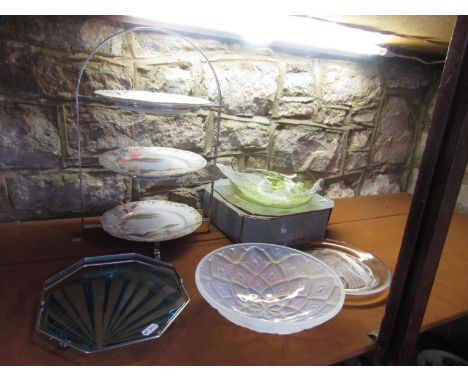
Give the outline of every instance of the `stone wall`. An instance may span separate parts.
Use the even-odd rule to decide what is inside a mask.
[[[415,188],[417,177],[419,173],[419,169],[421,162],[430,127],[437,95],[438,82],[435,82],[430,90],[427,94],[426,105],[426,110],[421,118],[420,127],[416,135],[416,143],[412,159],[411,168],[410,180],[407,188],[408,192],[413,193]],[[459,192],[455,209],[460,212],[468,213],[468,164],[465,168],[465,174]]]
[[[420,64],[379,58],[365,60],[324,58],[319,56],[303,56],[250,47],[226,41],[190,37],[212,62],[220,81],[225,105],[221,123],[219,154],[226,157],[244,152],[260,151],[288,157],[297,169],[309,169],[325,179],[324,193],[333,198],[400,192],[406,190],[417,140],[423,130],[430,91],[439,76],[438,70]],[[80,64],[97,42],[126,27],[101,18],[55,17],[0,17],[0,221],[73,216],[79,207],[78,159],[73,93]],[[194,151],[209,156],[213,154],[215,131],[215,112],[201,111],[178,118],[141,114],[122,110],[95,99],[83,99],[80,110],[82,155],[84,167],[83,183],[85,208],[88,214],[101,213],[116,204],[138,198],[163,198],[200,207],[199,197],[213,170],[209,168],[171,181],[158,182],[140,181],[114,174],[99,168],[96,156],[110,149],[128,145],[163,145]],[[138,31],[114,39],[101,48],[84,73],[80,94],[87,95],[98,89],[143,89],[201,96],[216,100],[216,85],[208,66],[188,44],[171,36]]]

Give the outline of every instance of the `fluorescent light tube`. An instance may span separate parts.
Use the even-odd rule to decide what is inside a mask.
[[[307,51],[316,51],[334,54],[371,55],[385,55],[386,49],[381,46],[387,42],[387,36],[381,33],[362,30],[308,17],[294,16],[250,17],[245,15],[241,18],[235,17],[235,15],[214,17],[207,14],[206,17],[190,17],[185,14],[181,15],[165,13],[151,19],[167,24],[198,28],[202,30],[215,32],[220,36],[230,37],[234,36],[251,44],[265,46],[286,46]],[[143,17],[148,19],[148,14]]]

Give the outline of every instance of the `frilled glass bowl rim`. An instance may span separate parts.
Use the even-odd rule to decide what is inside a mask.
[[[270,159],[274,161],[276,160],[285,163],[291,170],[289,171],[285,171],[277,169],[271,171],[274,171],[281,175],[288,176],[295,175],[294,183],[303,182],[310,187],[317,182],[318,177],[308,171],[302,172],[295,172],[293,164],[289,159],[283,157],[262,153],[252,153],[248,154],[244,154],[236,155],[230,160],[230,168],[240,174],[247,174],[250,172],[239,169],[238,162],[244,158],[253,158],[258,157]],[[273,206],[281,208],[294,208],[302,205],[308,202],[312,198],[312,194],[294,194],[290,193],[288,201],[280,201],[272,199],[266,194],[261,194],[266,201],[262,202],[250,195],[254,192],[251,189],[228,177],[228,178],[232,185],[235,192],[240,196],[254,203],[266,206]]]
[[[263,153],[243,153],[245,154],[234,155],[229,163],[232,170],[241,173],[246,171],[241,170],[236,166],[237,162],[243,158],[256,157],[268,158],[272,160],[277,160],[285,163],[290,167],[291,171],[284,170],[280,171],[272,170],[284,175],[288,176],[293,175],[297,175],[297,179],[309,182],[315,183],[318,179],[318,177],[309,171],[297,172],[299,171],[294,171],[294,166],[292,162],[288,159],[280,156]]]

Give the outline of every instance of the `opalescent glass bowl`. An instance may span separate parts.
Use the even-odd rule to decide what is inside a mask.
[[[332,318],[341,310],[345,295],[343,285],[338,277],[326,264],[307,254],[291,248],[272,244],[246,243],[232,245],[215,250],[202,259],[196,270],[196,284],[199,291],[209,304],[218,310],[221,315],[236,324],[258,332],[278,334],[290,334],[314,327]]]

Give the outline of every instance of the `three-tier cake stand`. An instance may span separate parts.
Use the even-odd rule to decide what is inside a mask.
[[[215,174],[218,151],[222,106],[222,96],[219,80],[212,64],[205,54],[191,41],[179,34],[167,29],[158,27],[134,27],[114,34],[101,41],[89,54],[81,66],[75,90],[75,101],[79,178],[81,223],[82,231],[89,228],[102,227],[107,232],[114,236],[128,240],[150,242],[154,243],[154,257],[160,258],[159,242],[184,236],[193,232],[204,221],[210,224],[214,183],[214,175],[211,175],[211,195],[206,213],[203,217],[193,208],[184,204],[158,200],[133,201],[115,207],[104,214],[101,219],[101,224],[85,224],[85,209],[80,119],[80,99],[105,100],[124,109],[138,112],[167,116],[175,116],[203,108],[217,111],[215,141],[212,156],[206,159],[200,155],[189,151],[163,147],[128,147],[111,150],[101,155],[98,160],[104,168],[126,176],[154,181],[167,180],[202,169],[211,161],[213,169],[210,173]],[[151,92],[136,90],[97,90],[93,96],[84,95],[79,92],[83,75],[89,63],[102,46],[125,33],[153,32],[171,35],[181,39],[199,53],[208,65],[215,79],[217,92],[217,104],[201,98],[175,94]]]

